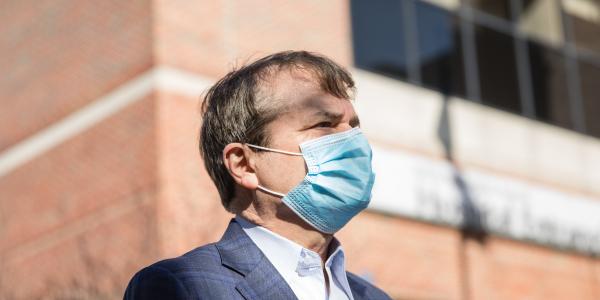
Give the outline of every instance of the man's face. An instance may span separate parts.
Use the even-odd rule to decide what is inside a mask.
[[[282,70],[273,76],[263,88],[263,93],[267,94],[270,101],[274,100],[284,108],[282,113],[266,127],[267,134],[270,138],[270,148],[295,152],[301,152],[299,145],[303,142],[327,135],[342,132],[358,126],[359,121],[352,104],[348,99],[340,99],[322,90],[316,78],[307,71],[299,70]],[[293,156],[271,152],[259,152],[256,158],[255,170],[259,184],[271,190],[286,194],[303,180],[306,175],[306,167],[303,157]],[[259,192],[258,193],[268,198],[273,196]]]

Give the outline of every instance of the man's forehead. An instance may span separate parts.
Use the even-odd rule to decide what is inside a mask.
[[[290,89],[309,88],[320,89],[321,80],[317,73],[306,68],[292,67],[287,67],[283,68],[272,68],[266,71],[261,77],[262,81],[261,85],[265,91],[263,92],[269,92],[277,94],[288,92]]]
[[[323,115],[332,114],[343,114],[345,110],[346,110],[352,107],[352,103],[350,100],[337,98],[335,96],[331,95],[324,91],[319,91],[318,93],[312,94],[305,97],[299,97],[298,101],[291,103],[289,107],[299,109],[304,109],[311,112],[311,113]]]
[[[305,68],[286,68],[273,73],[265,79],[263,90],[264,95],[281,106],[285,107],[284,110],[302,109],[317,110],[331,110],[340,104],[347,105],[352,102],[348,99],[343,99],[335,97],[323,89],[321,83],[321,78],[314,72]]]

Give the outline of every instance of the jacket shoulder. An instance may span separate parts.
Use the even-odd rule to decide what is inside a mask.
[[[125,293],[124,299],[185,299],[196,298],[203,295],[209,299],[214,298],[215,293],[222,295],[222,291],[230,291],[234,288],[239,276],[236,272],[224,267],[221,263],[220,256],[214,244],[209,244],[193,250],[181,256],[157,262],[137,272],[130,281]]]
[[[391,298],[382,290],[378,288],[366,280],[357,275],[347,271],[347,276],[349,284],[353,293],[357,293],[362,295],[361,299],[374,299],[391,300]]]
[[[145,268],[136,273],[130,281],[125,292],[124,299],[128,300],[139,299],[190,299],[189,292],[183,284],[170,270],[162,268],[159,266],[153,265]]]

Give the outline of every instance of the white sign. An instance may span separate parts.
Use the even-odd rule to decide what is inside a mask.
[[[392,150],[373,145],[374,156],[373,165],[377,176],[370,208],[430,222],[439,223],[459,227],[472,222],[475,217],[487,232],[519,240],[530,241],[544,245],[587,253],[600,254],[600,200],[569,194],[545,187],[510,178],[472,170],[460,171],[447,161],[429,159],[397,150]]]

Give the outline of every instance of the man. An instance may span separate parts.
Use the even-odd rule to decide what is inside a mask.
[[[214,85],[204,98],[200,148],[208,172],[216,185],[225,208],[236,215],[219,242],[200,247],[180,257],[156,263],[138,272],[131,280],[125,294],[127,299],[390,299],[385,293],[352,273],[346,272],[344,252],[333,234],[369,204],[374,177],[371,168],[371,149],[359,129],[359,120],[350,101],[354,90],[354,83],[349,73],[326,57],[303,51],[287,51],[268,56],[228,74]]]

